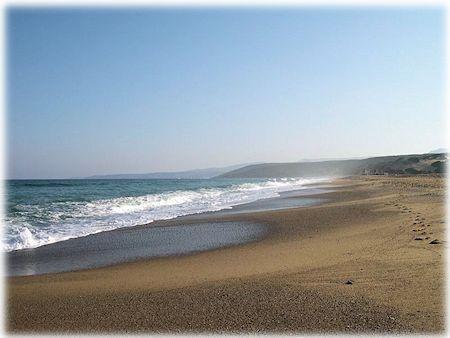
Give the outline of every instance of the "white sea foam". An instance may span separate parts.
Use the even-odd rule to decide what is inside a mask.
[[[24,219],[16,218],[6,220],[6,228],[4,242],[4,250],[9,251],[36,247],[56,242],[114,229],[148,223],[158,220],[169,219],[185,215],[228,209],[236,205],[252,202],[257,200],[279,196],[280,192],[304,188],[305,184],[327,180],[323,179],[281,179],[255,183],[247,183],[232,185],[225,188],[203,188],[196,190],[183,190],[133,197],[125,197],[97,200],[90,202],[54,202],[50,211],[38,205],[26,206],[26,213],[38,216],[44,213],[48,223],[37,226],[32,225]]]

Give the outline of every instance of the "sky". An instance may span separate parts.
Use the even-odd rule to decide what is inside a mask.
[[[410,8],[293,7],[287,8],[201,8],[44,9],[12,7],[7,12],[7,169],[9,178],[67,178],[103,174],[173,171],[257,162],[283,162],[322,158],[339,158],[428,152],[445,145],[444,85],[445,76],[444,9],[438,7]]]

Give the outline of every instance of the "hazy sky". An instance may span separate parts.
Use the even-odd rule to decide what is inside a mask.
[[[305,158],[329,158],[427,152],[444,145],[444,11],[440,9],[306,8],[287,9],[192,9],[74,10],[9,9],[8,18],[8,158],[9,178],[77,177],[97,174],[169,171],[263,161],[293,161]]]

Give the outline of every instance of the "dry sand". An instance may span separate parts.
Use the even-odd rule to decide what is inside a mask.
[[[339,180],[334,192],[322,194],[328,201],[318,206],[256,213],[222,216],[220,220],[248,220],[266,223],[271,231],[265,239],[253,243],[180,257],[162,258],[83,271],[36,276],[7,278],[7,330],[18,332],[270,332],[274,333],[299,332],[402,332],[439,333],[444,331],[445,281],[445,178],[421,176],[417,177],[357,177]],[[442,244],[429,244],[436,239]],[[354,284],[344,284],[351,279]]]

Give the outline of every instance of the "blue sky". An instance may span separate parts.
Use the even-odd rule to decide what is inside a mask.
[[[293,8],[198,9],[40,9],[10,8],[8,12],[8,107],[8,175],[12,178],[63,178],[98,174],[170,171],[262,161],[294,161],[304,158],[329,158],[426,152],[444,146],[444,10],[437,8],[355,8],[299,7]]]

